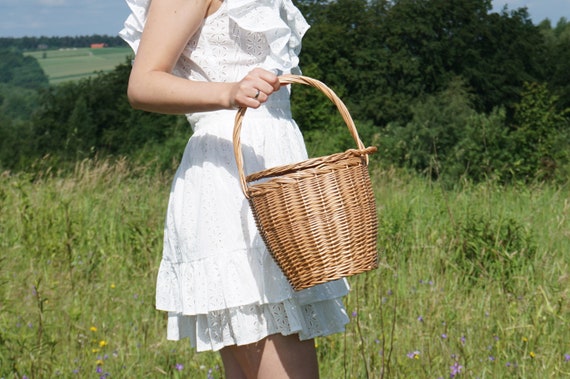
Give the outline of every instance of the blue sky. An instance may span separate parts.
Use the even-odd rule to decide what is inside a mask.
[[[42,36],[69,36],[99,34],[115,35],[122,27],[123,22],[129,13],[128,8],[124,0],[0,0],[0,37]],[[562,16],[570,20],[570,0],[493,0],[494,10],[501,10],[505,3],[511,9],[527,6],[533,22],[537,23],[548,17],[555,24]]]

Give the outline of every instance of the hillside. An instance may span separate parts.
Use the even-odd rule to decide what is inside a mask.
[[[128,56],[132,54],[131,48],[126,47],[109,47],[101,49],[81,48],[70,48],[54,50],[43,50],[23,53],[24,55],[35,57],[48,77],[50,84],[58,84],[67,81],[76,80],[93,76],[101,72],[111,72],[119,63],[124,63]]]

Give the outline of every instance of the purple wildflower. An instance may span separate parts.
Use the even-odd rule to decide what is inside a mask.
[[[466,340],[466,337],[465,336],[461,336],[460,340],[462,344],[465,344]]]
[[[447,334],[443,333],[441,336],[442,339],[447,339],[448,335],[447,337]]]
[[[175,369],[178,371],[182,371],[184,368],[184,366],[182,364],[178,363],[175,365]]]
[[[417,321],[422,322],[424,322],[424,320],[422,316],[420,316],[422,315],[418,316]]]
[[[569,362],[570,360],[570,354],[565,354],[564,356],[564,360],[565,362]]]
[[[416,351],[411,352],[407,354],[407,357],[411,359],[419,359],[420,352],[416,350]]]
[[[456,375],[460,374],[462,369],[463,369],[463,366],[459,365],[458,361],[457,363],[456,361],[453,366],[450,367],[450,378],[454,378]]]

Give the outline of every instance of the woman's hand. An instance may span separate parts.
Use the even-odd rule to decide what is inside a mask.
[[[248,107],[253,108],[258,108],[261,104],[265,103],[270,95],[274,92],[279,90],[281,86],[277,75],[270,71],[259,68],[255,68],[246,75],[243,79],[232,86],[229,92],[230,99],[229,102],[232,108]]]

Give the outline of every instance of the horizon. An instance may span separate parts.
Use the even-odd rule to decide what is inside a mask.
[[[0,38],[53,37],[80,37],[97,35],[113,37],[117,36],[130,12],[126,2],[122,0],[99,0],[95,2],[89,2],[65,0],[0,0]],[[553,26],[563,18],[570,19],[570,0],[492,0],[492,6],[491,13],[501,13],[506,5],[509,12],[520,8],[527,7],[530,19],[536,25],[548,18]]]

